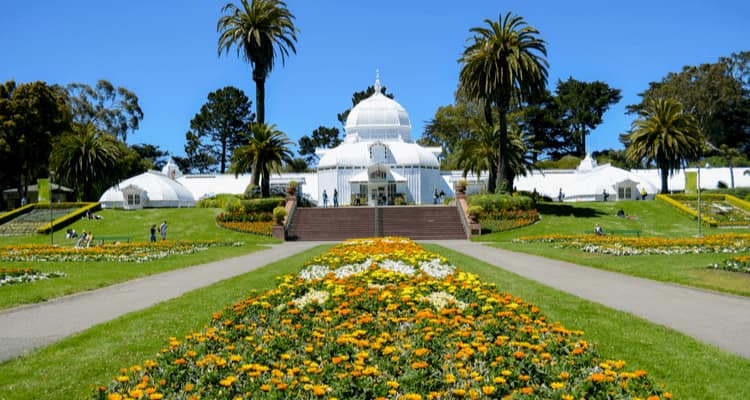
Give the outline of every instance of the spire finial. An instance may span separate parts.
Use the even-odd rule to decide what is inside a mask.
[[[375,91],[376,95],[377,94],[381,93],[382,86],[381,86],[379,69],[376,69],[376,78],[374,87]]]

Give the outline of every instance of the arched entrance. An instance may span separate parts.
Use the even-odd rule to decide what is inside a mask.
[[[372,206],[395,205],[397,197],[403,197],[406,184],[406,179],[383,164],[373,164],[365,171],[352,177],[350,181],[353,205],[367,205]]]

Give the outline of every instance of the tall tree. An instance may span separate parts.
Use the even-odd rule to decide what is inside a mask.
[[[616,104],[621,99],[620,90],[611,88],[605,83],[600,81],[588,82],[579,81],[570,77],[565,81],[558,81],[556,91],[558,104],[563,113],[563,119],[568,126],[575,144],[577,156],[582,157],[586,155],[586,137],[597,126],[602,123],[602,117],[611,105]]]
[[[255,116],[250,110],[251,102],[243,91],[235,87],[228,86],[213,92],[209,93],[207,101],[195,115],[190,124],[193,135],[203,141],[208,141],[204,147],[211,155],[219,161],[219,172],[223,174],[235,148],[240,145],[244,138],[243,133],[247,124],[252,123]]]
[[[639,118],[633,122],[629,142],[629,146],[626,150],[628,158],[635,162],[655,163],[661,174],[661,193],[668,193],[668,175],[682,167],[684,161],[698,158],[705,141],[695,118],[690,114],[684,112],[682,104],[673,99],[659,99],[650,101],[645,108],[639,112]]]
[[[457,161],[463,141],[471,137],[471,132],[483,124],[482,114],[483,108],[479,102],[470,100],[460,88],[456,91],[454,104],[439,107],[435,113],[434,117],[426,123],[423,134],[417,141],[419,145],[441,147],[442,151],[440,156],[442,169],[459,169]]]
[[[342,141],[339,135],[340,133],[339,129],[335,127],[330,127],[320,126],[312,132],[311,137],[303,136],[298,140],[299,148],[298,153],[302,156],[308,164],[315,164],[319,157],[315,154],[315,150],[319,148],[332,148],[338,146]]]
[[[40,81],[17,85],[13,80],[0,85],[0,166],[0,184],[4,187],[16,187],[21,196],[26,197],[28,185],[34,182],[38,177],[48,177],[48,160],[51,152],[53,140],[70,128],[70,110],[67,105],[65,90],[58,86],[50,86]]]
[[[685,111],[695,116],[707,140],[716,147],[726,144],[731,147],[741,148],[750,155],[750,91],[744,80],[749,79],[743,71],[750,70],[750,55],[743,59],[741,52],[733,58],[723,58],[715,63],[708,63],[697,66],[685,66],[679,73],[671,72],[659,82],[651,82],[648,89],[640,94],[642,102],[627,106],[629,113],[636,113],[645,108],[652,100],[664,98],[674,98],[683,104]]]
[[[141,143],[143,144],[134,144],[130,146],[130,149],[136,153],[139,159],[144,161],[146,169],[154,169],[161,170],[167,162],[166,158],[169,156],[169,151],[161,150],[158,145],[148,144]]]
[[[284,162],[292,162],[292,152],[289,147],[292,143],[283,132],[276,129],[275,125],[270,125],[255,123],[249,126],[251,133],[248,143],[237,148],[233,154],[231,170],[236,174],[252,171],[251,184],[257,184],[260,177],[261,189],[261,197],[270,197],[270,172],[280,172]]]
[[[470,98],[493,104],[499,117],[500,136],[498,152],[497,181],[489,183],[488,188],[492,192],[497,188],[501,190],[509,188],[507,172],[508,132],[507,115],[514,101],[520,103],[530,100],[544,93],[547,81],[547,67],[545,42],[539,38],[539,31],[526,23],[522,17],[507,13],[504,18],[500,16],[499,21],[485,20],[487,27],[475,27],[470,30],[474,35],[459,61],[462,65],[460,73],[460,83]],[[493,125],[491,115],[485,109],[485,118],[488,125]]]
[[[523,108],[513,112],[510,119],[516,124],[527,141],[531,150],[530,157],[534,163],[538,162],[540,156],[548,156],[557,159],[575,152],[575,147],[570,138],[570,134],[567,128],[563,123],[563,112],[560,108],[556,97],[546,90],[544,94],[534,101],[529,103]]]
[[[116,87],[106,80],[99,80],[94,88],[86,84],[80,83],[69,84],[67,88],[73,115],[74,122],[85,125],[91,122],[100,130],[126,141],[129,132],[133,132],[137,130],[144,115],[138,103],[138,98],[135,93],[123,87]]]
[[[94,190],[95,184],[106,177],[110,169],[115,166],[121,154],[117,139],[113,136],[100,130],[92,121],[86,124],[74,123],[72,127],[72,132],[59,137],[55,142],[54,149],[50,159],[51,167],[56,171],[62,182],[71,185],[75,190],[79,200],[95,201],[98,197]]]
[[[218,40],[218,54],[228,53],[232,47],[236,47],[237,55],[251,64],[253,80],[256,86],[256,104],[258,121],[261,125],[265,123],[265,82],[274,65],[276,60],[279,56],[283,65],[290,52],[296,53],[297,30],[293,23],[295,17],[287,8],[286,4],[279,0],[241,0],[238,6],[232,3],[227,3],[222,9],[222,13],[227,13],[220,18],[217,24]]]
[[[477,123],[471,131],[468,138],[462,141],[458,149],[457,164],[463,171],[464,178],[470,172],[474,173],[478,176],[485,170],[489,171],[489,181],[494,181],[496,168],[498,160],[498,154],[497,150],[500,138],[499,129],[498,125],[492,126],[481,123]]]
[[[215,171],[215,166],[219,161],[212,155],[210,150],[206,145],[202,143],[201,138],[192,131],[186,131],[186,143],[184,147],[184,150],[186,154],[185,161],[189,167],[183,170],[190,171],[201,173],[206,173]]]

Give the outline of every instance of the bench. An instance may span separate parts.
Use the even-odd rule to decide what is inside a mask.
[[[641,230],[611,230],[606,232],[606,234],[613,235],[634,235],[638,237],[639,237],[641,233]]]
[[[98,244],[103,244],[107,242],[125,242],[129,243],[131,238],[132,237],[126,236],[94,236],[93,241],[94,242]]]

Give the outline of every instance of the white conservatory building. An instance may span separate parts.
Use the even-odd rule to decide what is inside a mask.
[[[362,205],[433,204],[436,193],[444,193],[446,197],[454,197],[455,184],[463,178],[461,171],[441,171],[437,156],[442,152],[439,147],[422,147],[411,139],[411,123],[407,112],[401,105],[383,94],[379,78],[375,78],[375,94],[363,100],[351,110],[346,122],[343,142],[335,148],[316,150],[319,160],[317,172],[273,174],[270,180],[270,187],[283,190],[289,181],[298,181],[300,193],[319,206],[323,206],[323,193],[327,194],[330,205],[337,190],[339,205]],[[250,181],[250,174],[183,174],[171,159],[161,171],[151,170],[123,181],[107,190],[99,200],[103,207],[131,209],[161,207],[192,207],[198,200],[220,194],[243,194]],[[513,184],[517,190],[535,191],[556,200],[560,189],[565,193],[564,201],[601,201],[606,190],[610,201],[636,199],[643,188],[651,199],[660,187],[660,175],[657,169],[627,171],[608,164],[599,165],[588,155],[575,170],[556,170],[532,171],[526,176],[518,176]],[[709,189],[732,182],[739,187],[750,187],[750,168],[700,168],[701,189]],[[477,193],[486,189],[487,173],[482,173],[479,178],[470,174],[467,193]],[[685,189],[685,171],[681,170],[670,176],[669,190],[679,192]],[[696,172],[695,168],[688,168],[687,172]]]
[[[441,153],[441,148],[427,148],[414,143],[411,138],[411,124],[407,112],[400,104],[381,93],[381,82],[376,78],[374,94],[356,105],[351,111],[346,121],[344,142],[333,149],[317,149],[316,154],[320,157],[317,173],[317,192],[314,197],[322,200],[324,190],[330,200],[337,189],[339,203],[343,205],[391,205],[401,203],[425,204],[433,202],[435,189],[442,190],[445,184],[441,179],[440,166],[437,155]]]

